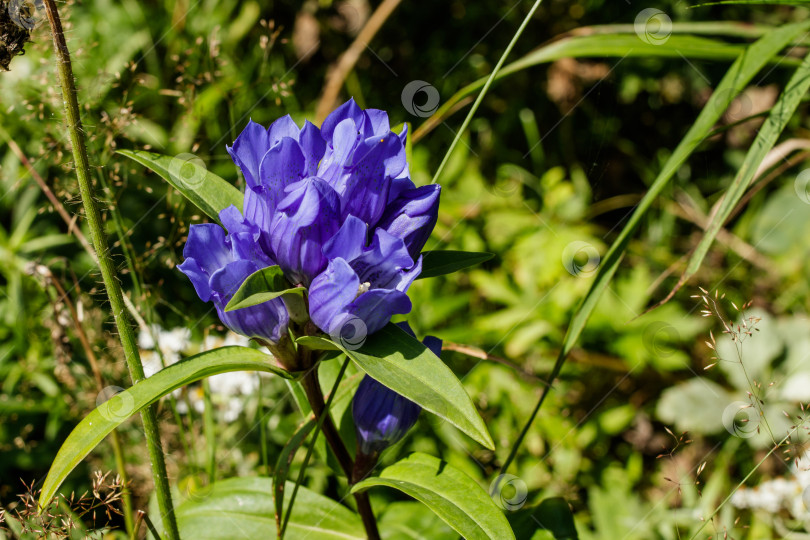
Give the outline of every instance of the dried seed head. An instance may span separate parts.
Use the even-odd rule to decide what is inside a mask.
[[[15,56],[24,54],[24,46],[31,38],[31,31],[34,25],[27,23],[33,20],[36,9],[34,2],[28,2],[20,0],[0,0],[0,71],[8,71],[10,63]]]

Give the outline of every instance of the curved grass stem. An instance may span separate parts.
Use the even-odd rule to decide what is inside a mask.
[[[456,134],[440,165],[435,173],[431,183],[436,183],[460,139],[468,127],[477,110],[506,60],[534,14],[543,0],[536,0],[504,51],[476,99],[465,119],[461,127]]]
[[[110,253],[99,210],[94,194],[86,145],[70,57],[57,7],[54,0],[43,0],[52,32],[58,77],[61,88],[65,110],[65,122],[71,146],[79,188],[92,243],[98,257],[99,266],[133,384],[145,377],[133,330],[126,315],[126,306]],[[149,453],[159,508],[162,516],[165,536],[170,540],[179,540],[179,534],[173,510],[163,453],[160,441],[155,406],[144,409],[141,415]]]

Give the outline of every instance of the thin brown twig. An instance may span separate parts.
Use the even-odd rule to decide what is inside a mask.
[[[398,6],[402,0],[384,0],[377,8],[361,30],[354,41],[339,58],[327,76],[323,94],[318,104],[316,111],[317,124],[321,124],[336,103],[342,87],[347,77],[359,59],[362,53],[386,21]]]

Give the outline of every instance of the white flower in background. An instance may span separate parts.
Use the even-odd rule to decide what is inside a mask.
[[[226,346],[249,346],[250,340],[231,331],[224,336],[209,335],[205,337],[201,346],[192,346],[191,331],[185,328],[164,329],[158,325],[152,325],[149,331],[141,331],[138,340],[145,372],[147,377],[161,370],[164,366],[157,351],[158,346],[166,366],[179,362],[182,353],[202,352]],[[259,386],[259,374],[255,372],[230,372],[212,376],[208,379],[211,401],[221,412],[224,422],[234,422],[243,412],[246,399],[257,391]],[[190,406],[197,413],[202,414],[205,409],[205,401],[202,386],[195,385],[184,390],[180,389],[174,391],[173,395],[178,398],[177,409],[180,414],[187,414]]]
[[[796,459],[791,467],[791,475],[787,477],[779,477],[765,481],[752,488],[743,487],[733,494],[731,501],[732,505],[738,508],[745,508],[755,510],[762,510],[774,514],[784,510],[788,511],[793,517],[798,519],[810,517],[804,498],[805,491],[810,487],[810,451]]]
[[[142,359],[144,366],[144,372],[147,377],[152,375],[164,367],[176,363],[180,358],[180,353],[188,348],[191,343],[191,330],[182,327],[166,330],[155,324],[150,327],[151,331],[141,330],[138,339],[139,348],[143,350]],[[163,363],[157,351],[158,347],[163,358]]]

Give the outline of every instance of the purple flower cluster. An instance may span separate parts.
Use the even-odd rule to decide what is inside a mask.
[[[421,251],[436,223],[440,191],[438,184],[416,188],[410,178],[405,151],[405,133],[392,133],[386,112],[378,110],[361,110],[352,99],[331,113],[320,129],[308,122],[300,129],[288,115],[277,120],[267,129],[251,121],[228,151],[246,179],[244,215],[232,206],[219,213],[223,228],[215,224],[192,225],[179,269],[189,277],[202,301],[213,301],[222,322],[237,333],[275,344],[285,336],[291,319],[283,300],[279,298],[258,305],[228,312],[223,309],[247,276],[264,267],[278,265],[292,286],[306,286],[310,320],[323,331],[334,336],[348,320],[361,320],[368,335],[387,325],[392,315],[408,313],[412,305],[405,292],[421,271]]]

